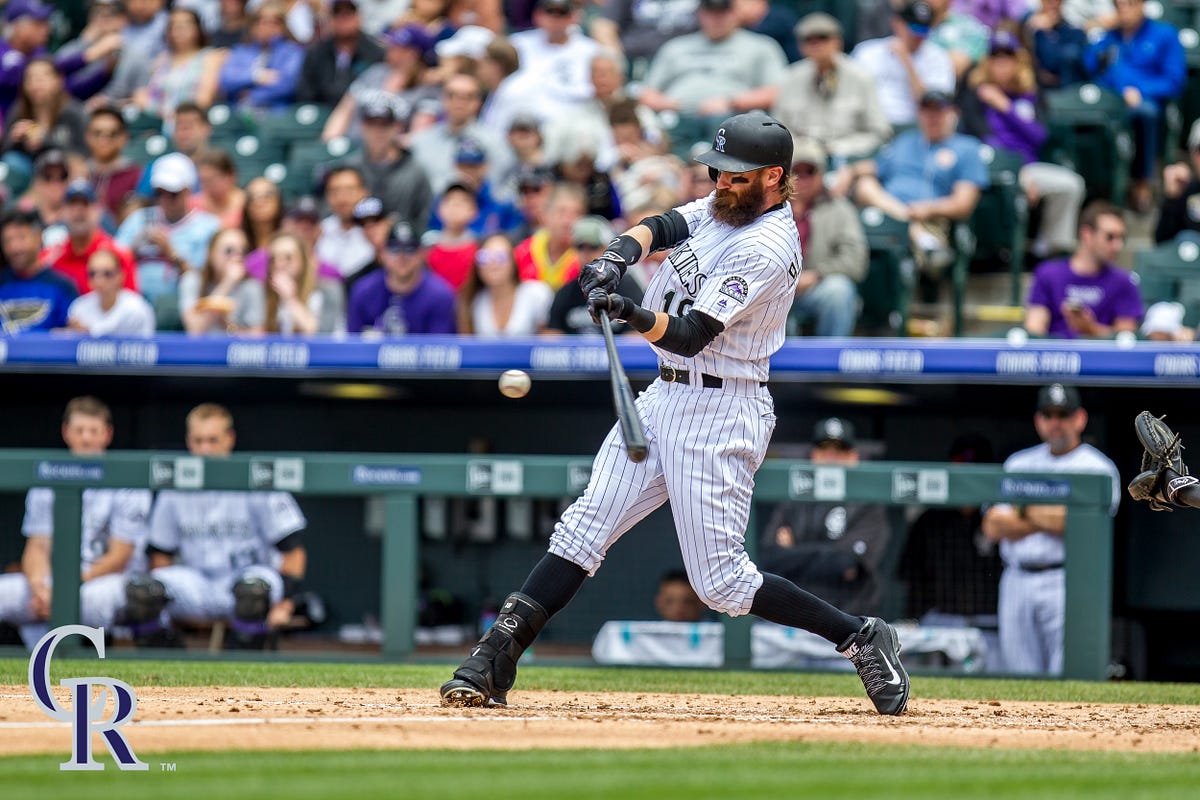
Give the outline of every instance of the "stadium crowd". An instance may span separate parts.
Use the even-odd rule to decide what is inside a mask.
[[[1019,193],[1035,210],[1030,235],[1012,258],[1034,270],[1025,323],[1032,335],[1099,338],[1127,330],[1163,338],[1187,337],[1175,307],[1148,314],[1129,271],[1119,266],[1126,214],[1158,213],[1157,242],[1200,235],[1200,127],[1185,138],[1191,157],[1175,162],[1171,115],[1179,113],[1189,77],[1178,21],[1185,5],[1143,0],[898,0],[855,3],[739,0],[90,0],[82,26],[41,0],[7,0],[0,49],[0,109],[3,113],[0,317],[6,336],[36,329],[131,337],[176,329],[192,335],[461,333],[486,336],[595,332],[573,278],[613,230],[711,193],[714,183],[689,157],[732,114],[760,109],[784,121],[796,136],[792,209],[806,258],[789,332],[841,336],[863,331],[859,314],[873,252],[861,219],[872,206],[905,226],[920,282],[936,288],[962,250],[954,229],[974,222],[1000,152],[1016,159]],[[1105,194],[1052,152],[1047,95],[1080,86],[1118,98],[1133,143],[1126,190],[1085,207]],[[626,290],[637,299],[665,253],[633,269]]]

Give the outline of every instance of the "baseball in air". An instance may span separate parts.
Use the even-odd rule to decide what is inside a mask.
[[[520,398],[525,396],[531,388],[531,380],[529,375],[521,370],[511,369],[504,372],[499,378],[499,391],[508,398]]]

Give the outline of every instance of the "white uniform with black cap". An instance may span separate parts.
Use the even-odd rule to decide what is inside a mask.
[[[1000,552],[1005,566],[1000,583],[998,615],[1001,652],[1005,670],[1010,672],[1048,674],[1061,673],[1063,660],[1063,635],[1065,616],[1065,549],[1062,535],[1049,532],[1036,531],[1022,539],[1001,541]],[[1113,496],[1110,514],[1115,514],[1120,498],[1121,484],[1118,469],[1112,461],[1090,444],[1083,443],[1063,454],[1053,455],[1048,442],[1012,454],[1004,463],[1005,470],[1014,472],[1099,473],[1111,475]],[[1078,393],[1074,388],[1055,383],[1041,389],[1038,396],[1037,412],[1071,413],[1082,407]]]

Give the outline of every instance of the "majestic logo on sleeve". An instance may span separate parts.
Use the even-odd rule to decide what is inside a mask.
[[[56,646],[66,637],[77,634],[89,640],[102,660],[105,652],[103,629],[79,625],[67,625],[51,630],[35,646],[29,663],[28,682],[35,703],[49,718],[72,723],[72,756],[70,761],[60,764],[60,770],[103,770],[105,765],[92,759],[92,732],[100,733],[120,770],[148,770],[148,764],[140,761],[119,729],[131,720],[136,710],[136,699],[133,689],[123,681],[105,677],[62,679],[59,684],[71,690],[72,710],[62,706],[52,692],[50,685],[50,666]],[[110,718],[103,718],[110,690],[113,698],[113,710]],[[93,684],[103,686],[94,703],[92,697]]]
[[[723,280],[719,289],[720,293],[729,296],[739,303],[744,304],[748,297],[749,289],[748,282],[739,276],[734,276]]]

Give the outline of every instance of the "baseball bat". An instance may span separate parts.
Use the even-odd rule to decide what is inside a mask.
[[[636,463],[643,462],[649,453],[640,417],[637,411],[631,386],[619,358],[610,320],[607,311],[601,310],[600,319],[610,366],[610,380],[613,390],[614,404],[629,459]]]

